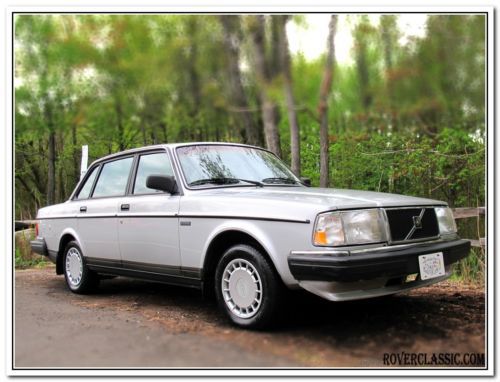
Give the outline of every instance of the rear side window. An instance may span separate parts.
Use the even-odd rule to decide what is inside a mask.
[[[105,163],[99,177],[95,188],[92,197],[99,197],[120,196],[125,194],[128,179],[131,166],[133,161],[133,157],[128,157],[128,158],[116,160],[111,162]]]
[[[144,194],[149,193],[160,192],[162,191],[156,191],[146,187],[146,181],[148,176],[153,175],[157,175],[174,176],[170,160],[167,153],[153,153],[155,154],[140,155],[134,187],[133,194]]]
[[[85,199],[89,198],[92,187],[93,184],[98,172],[97,170],[99,166],[97,166],[92,169],[90,174],[87,178],[83,186],[80,190],[78,194],[75,199]]]

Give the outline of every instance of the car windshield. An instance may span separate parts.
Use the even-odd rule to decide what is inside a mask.
[[[279,158],[267,151],[249,147],[225,145],[197,145],[193,146],[186,146],[177,148],[177,155],[188,186],[193,187],[207,187],[237,185],[257,186],[272,185],[300,185],[301,183]]]

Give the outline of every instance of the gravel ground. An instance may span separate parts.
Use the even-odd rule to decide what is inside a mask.
[[[100,290],[95,294],[84,296],[72,294],[67,290],[62,276],[56,276],[53,267],[43,269],[21,270],[15,272],[15,297],[14,360],[16,368],[39,367],[252,367],[384,367],[384,353],[442,353],[485,353],[485,307],[484,290],[480,287],[447,282],[395,296],[354,302],[331,303],[307,294],[293,294],[279,326],[272,330],[258,332],[238,329],[228,324],[213,302],[204,300],[197,291],[176,287],[122,278],[102,281]]]

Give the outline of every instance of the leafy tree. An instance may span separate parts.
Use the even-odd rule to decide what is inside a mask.
[[[331,89],[333,73],[333,69],[335,58],[335,45],[334,41],[337,24],[337,15],[332,15],[329,25],[329,33],[327,41],[327,54],[320,92],[320,102],[318,107],[320,124],[320,187],[329,187],[329,144],[328,121],[328,99]]]
[[[239,16],[221,15],[219,19],[223,28],[223,38],[227,59],[226,65],[228,69],[229,77],[227,81],[228,92],[235,105],[238,109],[239,114],[237,118],[241,124],[245,139],[249,144],[256,145],[261,145],[262,141],[261,132],[253,117],[247,97],[243,85],[243,75],[240,68],[240,51],[242,43],[242,33]]]
[[[295,174],[300,176],[300,132],[296,108],[296,104],[293,89],[293,80],[291,70],[291,61],[286,30],[286,26],[290,16],[284,15],[274,16],[275,24],[279,26],[278,35],[278,48],[280,64],[283,74],[284,89],[288,118],[288,122],[290,126],[290,139],[291,161],[291,167]]]
[[[256,16],[247,16],[247,29],[253,44],[253,62],[257,83],[260,90],[260,98],[265,139],[267,148],[279,156],[281,156],[281,147],[280,136],[277,124],[278,117],[276,104],[273,99],[271,93],[272,84],[279,71],[278,68],[279,63],[275,58],[274,54],[268,54],[276,48],[274,47],[270,48],[266,38],[266,18],[262,15]],[[272,23],[273,31],[275,34],[275,21]]]

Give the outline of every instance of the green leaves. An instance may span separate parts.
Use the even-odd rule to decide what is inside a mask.
[[[331,177],[333,186],[337,188],[348,188],[397,193],[444,200],[456,207],[483,205],[485,192],[484,164],[485,160],[485,146],[471,135],[457,129],[446,128],[433,139],[426,136],[418,137],[413,134],[354,134],[350,133],[338,135],[330,147],[332,173]],[[318,178],[317,160],[319,151],[319,146],[314,137],[307,137],[302,154],[304,175],[312,178],[313,184],[317,184]]]

